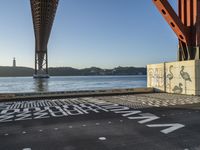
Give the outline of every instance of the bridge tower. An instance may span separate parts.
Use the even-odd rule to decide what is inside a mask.
[[[47,78],[49,77],[48,72],[48,53],[47,48],[48,42],[50,35],[52,27],[56,12],[59,0],[30,0],[32,15],[33,23],[35,38],[35,72],[34,77],[37,78]]]
[[[191,95],[200,95],[200,62],[200,0],[177,0],[178,7],[178,11],[175,11],[167,0],[152,0],[155,5],[164,18],[170,26],[177,36],[179,42],[178,57],[178,61],[172,62],[165,62],[157,64],[151,64],[147,65],[147,87],[151,87],[155,89],[155,91],[160,91],[170,93],[182,94]]]
[[[200,58],[200,0],[178,0],[178,15],[176,12],[172,7],[168,1],[169,0],[153,0],[153,2],[159,11],[170,26],[177,36],[179,41],[178,59],[179,61],[190,60],[199,60]]]

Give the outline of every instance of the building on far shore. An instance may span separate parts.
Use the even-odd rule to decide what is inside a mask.
[[[16,60],[14,56],[13,61],[13,67],[16,67]]]

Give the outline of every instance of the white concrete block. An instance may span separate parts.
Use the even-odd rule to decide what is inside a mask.
[[[200,95],[200,61],[198,60],[192,60],[190,61],[181,61],[164,63],[147,65],[147,87],[152,87],[156,89],[156,91],[161,91],[169,93],[185,94],[190,95]]]

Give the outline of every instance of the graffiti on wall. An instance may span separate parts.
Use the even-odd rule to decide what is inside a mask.
[[[170,92],[172,87],[171,86],[172,79],[174,78],[174,74],[173,74],[172,70],[174,66],[172,65],[170,65],[168,71],[169,69],[169,73],[167,73],[166,78],[166,87],[167,89],[168,87]]]
[[[148,86],[152,87],[155,87],[160,89],[164,87],[164,73],[162,68],[150,68],[148,71],[148,76],[149,80],[148,78],[150,85]]]
[[[176,68],[172,65],[168,66],[170,67],[164,68],[149,68],[148,70],[148,74],[149,86],[152,87],[162,90],[166,89],[166,91],[170,93],[183,94],[187,94],[188,90],[188,84],[189,82],[192,83],[192,81],[190,73],[186,71],[185,70],[186,67],[182,65],[181,67],[177,68]],[[164,77],[165,75],[165,79]],[[180,70],[177,70],[178,69]]]

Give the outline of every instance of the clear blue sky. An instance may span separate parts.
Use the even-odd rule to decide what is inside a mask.
[[[165,61],[175,61],[177,56],[177,38],[173,32],[154,6],[151,0],[60,0],[48,47],[49,62],[49,66],[53,67],[60,66],[68,66],[80,68],[95,66],[105,68],[112,68],[118,66],[145,66],[150,63],[157,63]],[[11,66],[13,57],[16,57],[18,66],[23,66],[34,67],[34,34],[31,15],[30,4],[30,0],[1,0],[0,11],[0,66]],[[174,0],[171,0],[173,7],[176,7]]]

